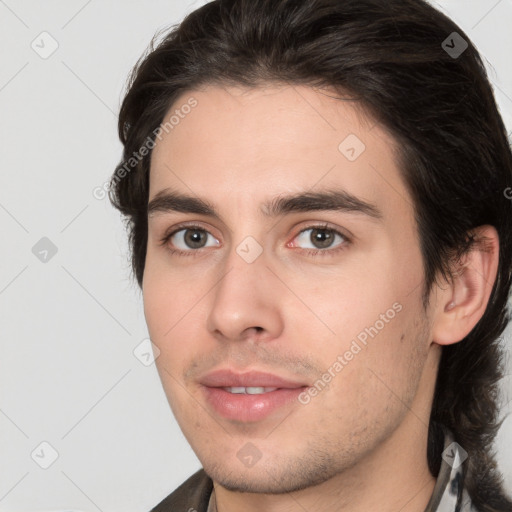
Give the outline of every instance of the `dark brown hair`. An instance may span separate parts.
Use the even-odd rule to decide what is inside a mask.
[[[111,201],[127,220],[134,276],[142,287],[147,241],[147,211],[151,152],[141,158],[139,150],[151,140],[168,111],[182,93],[210,84],[239,85],[253,87],[270,82],[305,85],[336,90],[359,103],[392,134],[399,146],[398,160],[404,182],[413,200],[425,274],[423,301],[425,308],[433,285],[440,279],[452,280],[457,261],[477,242],[471,230],[486,223],[495,226],[500,238],[498,273],[486,311],[471,333],[463,341],[443,348],[429,428],[428,459],[431,474],[438,476],[442,446],[442,425],[448,427],[469,456],[465,463],[466,487],[479,511],[512,511],[512,502],[505,495],[492,446],[499,427],[499,383],[504,367],[501,336],[509,320],[507,304],[512,274],[512,202],[505,193],[512,185],[512,156],[503,121],[500,117],[481,57],[465,33],[454,22],[422,0],[214,0],[188,15],[182,23],[170,30],[155,48],[155,38],[132,71],[119,118],[119,135],[124,147],[123,159],[112,176],[109,193]],[[448,50],[456,45],[463,49],[462,39],[468,46],[459,56]]]

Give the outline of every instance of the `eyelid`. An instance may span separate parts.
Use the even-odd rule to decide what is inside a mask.
[[[204,231],[212,235],[215,239],[219,238],[212,233],[212,228],[209,226],[202,225],[197,221],[185,221],[175,225],[165,230],[164,234],[161,238],[161,240],[167,239],[172,236],[179,231],[186,229],[194,229]]]

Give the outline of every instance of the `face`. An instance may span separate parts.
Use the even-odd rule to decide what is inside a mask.
[[[336,100],[333,94],[308,87],[272,86],[253,89],[208,87],[181,95],[165,118],[179,110],[179,120],[157,141],[151,159],[147,254],[143,283],[144,311],[151,339],[161,352],[155,361],[168,401],[187,439],[212,480],[232,490],[275,493],[292,491],[325,481],[357,464],[395,436],[404,435],[411,410],[427,410],[428,390],[432,389],[434,376],[425,371],[429,347],[429,324],[421,304],[423,269],[411,198],[404,187],[394,156],[394,141],[381,126],[363,116],[352,102]]]

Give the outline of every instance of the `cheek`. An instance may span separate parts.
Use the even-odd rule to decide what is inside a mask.
[[[314,325],[304,319],[299,330],[305,343],[309,345],[308,350],[318,353],[318,337],[303,335],[308,332],[326,332],[321,337],[321,354],[323,369],[334,374],[331,386],[337,390],[336,394],[329,394],[330,399],[341,402],[346,406],[366,403],[379,405],[383,400],[389,402],[390,389],[405,392],[419,377],[427,347],[425,332],[421,319],[424,314],[421,304],[421,287],[410,285],[421,279],[421,274],[416,274],[410,279],[401,279],[399,261],[387,258],[391,264],[369,265],[365,274],[327,280],[323,284],[308,288],[309,306],[330,329],[330,333],[318,322]],[[313,338],[316,342],[310,343]]]
[[[329,323],[338,336],[345,340],[359,339],[363,342],[385,338],[393,345],[398,347],[403,328],[409,324],[408,315],[423,314],[416,309],[420,302],[419,292],[422,279],[421,262],[416,254],[406,254],[389,245],[370,257],[362,259],[351,273],[329,282],[327,294],[318,290],[311,294],[312,298],[317,298],[317,308],[323,303]]]
[[[188,317],[186,312],[190,310],[189,301],[182,293],[176,294],[176,286],[168,277],[164,278],[165,274],[149,272],[144,275],[143,295],[144,313],[149,334],[152,341],[159,349],[159,354],[155,361],[155,365],[159,375],[169,404],[174,414],[179,420],[184,414],[182,403],[186,403],[187,397],[182,395],[183,391],[182,380],[183,369],[187,364],[191,356],[190,351],[191,344],[185,342],[194,338],[193,333],[187,333],[185,329],[190,327],[191,323],[186,321]]]
[[[306,407],[311,407],[310,419],[314,423],[313,430],[329,429],[340,438],[352,437],[370,441],[375,432],[387,432],[404,417],[412,403],[421,378],[425,355],[419,350],[421,334],[412,326],[409,317],[400,317],[402,311],[373,338],[369,335],[366,345],[356,340],[357,345],[351,343],[350,339],[337,339],[341,349],[337,351],[329,350],[330,354],[324,357],[324,376],[319,378],[318,384],[327,377],[330,381],[327,388],[319,392]]]
[[[377,324],[378,331],[388,330],[388,323],[384,324],[381,315],[391,324],[396,316],[396,309],[400,305],[392,306],[397,302],[401,303],[402,287],[399,276],[394,275],[393,270],[367,261],[366,265],[357,268],[351,267],[351,272],[342,270],[328,274],[316,275],[314,279],[309,275],[296,275],[290,283],[294,290],[302,290],[300,297],[317,318],[314,324],[311,315],[304,315],[298,318],[296,314],[292,324],[298,322],[303,324],[303,328],[307,329],[306,323],[310,324],[310,328],[318,328],[332,340],[340,341],[332,348],[341,349],[348,342],[359,335],[364,340],[366,330]],[[289,306],[289,315],[293,317],[293,301]],[[325,324],[325,328],[321,325],[320,320]]]
[[[175,311],[171,304],[169,291],[162,280],[153,279],[151,274],[145,273],[144,279],[143,294],[144,313],[151,339],[161,348],[161,344],[166,333],[173,326],[173,318]]]
[[[145,319],[152,339],[164,341],[169,340],[187,324],[185,320],[193,311],[194,306],[201,291],[200,283],[196,282],[178,269],[172,269],[162,256],[153,254],[150,248],[148,248],[142,288]]]
[[[200,300],[207,293],[207,287],[203,279],[187,277],[186,273],[178,270],[172,270],[165,264],[148,258],[143,280],[143,301],[145,318],[150,338],[160,351],[159,356],[156,360],[156,365],[166,390],[172,388],[179,393],[179,386],[175,380],[182,381],[182,372],[201,351],[199,340],[203,339],[204,322],[198,321],[198,317],[204,315],[205,302]]]

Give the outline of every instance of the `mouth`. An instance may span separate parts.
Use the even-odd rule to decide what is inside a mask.
[[[204,376],[200,382],[207,404],[217,414],[227,419],[242,422],[257,422],[266,418],[275,412],[298,405],[298,395],[309,386],[304,383],[291,380],[269,373],[254,371],[239,373],[227,369],[212,372]]]

